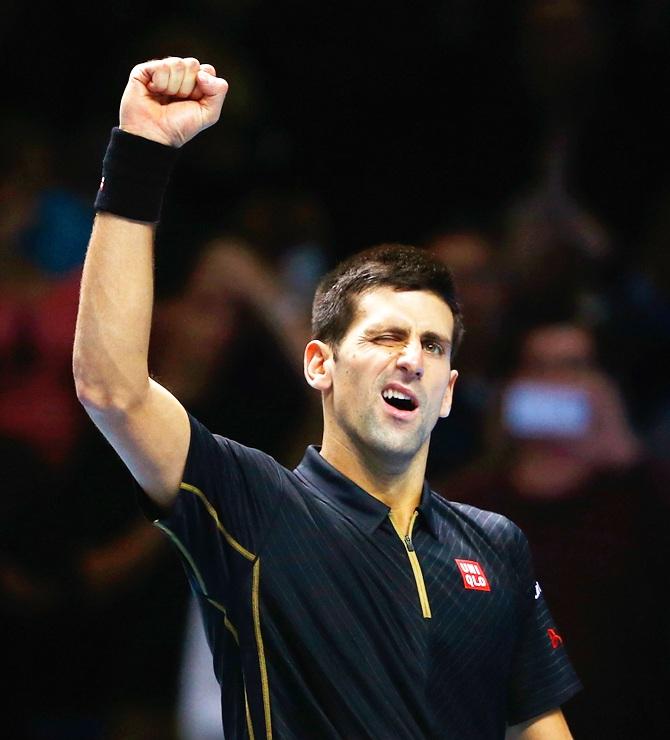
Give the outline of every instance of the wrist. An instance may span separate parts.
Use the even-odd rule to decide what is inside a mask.
[[[157,142],[115,127],[112,131],[103,162],[101,183],[94,204],[95,210],[108,212],[133,220],[152,223],[159,222],[163,200],[180,149]]]
[[[173,148],[179,148],[166,136],[162,136],[157,132],[148,133],[147,131],[140,127],[135,127],[130,124],[119,123],[117,128],[122,132],[131,136],[135,136],[154,143]]]

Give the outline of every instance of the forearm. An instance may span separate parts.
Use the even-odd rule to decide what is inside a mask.
[[[153,224],[132,221],[106,213],[99,213],[96,217],[84,265],[73,353],[73,369],[78,396],[84,405],[96,408],[126,408],[141,401],[148,390],[148,354],[152,315],[153,293],[153,242],[155,228]]]
[[[572,735],[562,712],[560,708],[556,708],[539,716],[525,722],[509,728],[506,735],[506,740],[572,740]]]

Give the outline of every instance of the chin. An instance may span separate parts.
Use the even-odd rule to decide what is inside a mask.
[[[395,434],[381,435],[377,433],[371,436],[367,441],[367,445],[377,456],[388,456],[407,463],[414,459],[420,452],[424,445],[424,441],[420,439],[414,434],[410,435],[404,434],[405,435]]]

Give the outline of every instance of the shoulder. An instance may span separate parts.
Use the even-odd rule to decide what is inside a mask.
[[[464,537],[470,540],[481,540],[495,549],[526,548],[526,536],[518,525],[507,516],[491,510],[477,507],[469,504],[449,500],[431,489],[431,504],[439,526],[451,531],[455,529]]]
[[[493,534],[500,532],[513,532],[519,529],[517,525],[505,515],[486,508],[481,508],[473,505],[447,499],[442,495],[431,489],[431,503],[439,517],[447,520],[460,522],[465,526],[469,526],[480,530],[484,533]]]
[[[432,492],[432,506],[439,529],[439,540],[452,547],[456,546],[491,566],[524,596],[530,598],[533,593],[535,578],[531,553],[527,538],[522,529],[512,520],[503,514],[471,505],[447,500],[435,492]]]
[[[281,479],[292,474],[270,455],[263,451],[243,444],[220,434],[212,432],[194,416],[188,413],[191,430],[190,442],[185,474],[185,481],[190,476],[195,478],[208,474],[230,482],[234,479],[241,483],[250,483],[264,479],[270,482],[279,483]]]

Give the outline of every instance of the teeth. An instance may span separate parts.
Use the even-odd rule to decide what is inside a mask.
[[[409,396],[401,392],[394,389],[385,389],[382,393],[383,398],[394,398],[404,400],[411,400]]]

